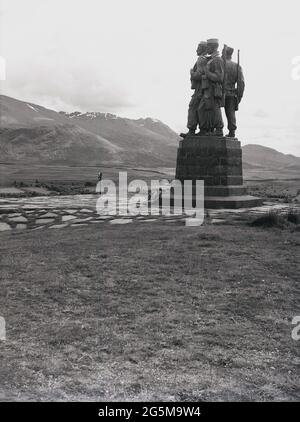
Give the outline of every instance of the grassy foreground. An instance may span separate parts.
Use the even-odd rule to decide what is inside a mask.
[[[97,225],[60,230],[30,231],[15,234],[2,234],[0,248],[1,281],[0,314],[6,318],[7,340],[0,343],[0,399],[11,400],[299,400],[299,342],[291,339],[292,317],[300,314],[299,293],[299,232],[275,229],[265,230],[244,225],[222,225],[185,228],[176,224],[159,222],[137,224],[114,226],[104,223]]]

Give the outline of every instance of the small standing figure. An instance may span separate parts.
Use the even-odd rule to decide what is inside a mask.
[[[229,133],[225,136],[235,138],[235,132],[237,128],[236,119],[236,111],[238,110],[239,104],[243,96],[245,87],[245,83],[242,69],[239,63],[239,51],[238,54],[238,63],[232,62],[232,56],[234,49],[225,45],[222,55],[225,59],[225,85],[224,89],[225,95],[225,104],[224,104],[228,127]]]
[[[99,171],[98,176],[98,182],[96,188],[96,193],[99,193],[101,196],[102,191],[101,187],[102,177],[102,173],[103,172]]]

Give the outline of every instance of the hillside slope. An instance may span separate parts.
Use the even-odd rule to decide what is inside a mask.
[[[179,138],[175,132],[161,121],[150,118],[133,119],[123,118],[109,113],[89,112],[84,113],[78,112],[69,113],[53,111],[41,106],[27,102],[17,100],[6,96],[0,96],[0,162],[4,164],[10,162],[31,163],[59,165],[75,165],[88,166],[101,164],[111,166],[119,165],[151,168],[158,167],[176,167],[176,155]],[[243,163],[245,176],[252,178],[299,178],[300,172],[300,158],[278,152],[274,149],[254,144],[250,144],[243,147]]]
[[[35,104],[24,102],[5,96],[0,96],[0,162],[7,162],[21,161],[31,163],[92,165],[101,163],[110,164],[138,165],[146,167],[172,165],[176,157],[177,135],[169,128],[161,122],[149,118],[136,120],[122,118],[106,113],[58,113]]]

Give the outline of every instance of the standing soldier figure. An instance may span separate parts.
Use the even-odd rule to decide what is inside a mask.
[[[224,63],[218,51],[219,43],[218,39],[209,39],[207,42],[207,52],[209,56],[207,58],[207,63],[204,69],[204,75],[201,83],[202,93],[198,111],[199,115],[200,127],[202,133],[207,135],[223,136],[223,126],[224,126],[222,117],[221,108],[223,101],[224,64]]]
[[[226,136],[234,138],[237,127],[236,122],[236,111],[238,110],[238,106],[243,96],[245,87],[245,83],[242,69],[239,63],[232,62],[232,56],[234,49],[230,47],[225,46],[222,54],[225,58],[225,63],[226,67],[225,72],[225,90],[224,88],[225,96],[225,112],[228,124],[228,128],[229,132]]]
[[[180,135],[183,137],[195,135],[196,130],[198,125],[200,126],[198,111],[199,104],[201,99],[202,89],[201,85],[202,77],[207,60],[205,56],[206,54],[207,45],[206,41],[201,41],[197,48],[197,52],[198,58],[196,63],[193,68],[190,72],[191,84],[191,89],[194,89],[194,93],[189,104],[187,128],[189,129],[188,133]]]

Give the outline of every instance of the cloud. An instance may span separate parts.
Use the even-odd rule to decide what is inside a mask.
[[[113,83],[108,76],[106,72],[98,68],[97,64],[93,66],[85,61],[64,59],[58,55],[53,53],[46,55],[42,55],[30,58],[30,66],[28,71],[20,72],[18,66],[15,66],[13,62],[8,62],[7,71],[7,83],[6,88],[10,93],[18,98],[57,108],[63,109],[67,111],[76,110],[110,111],[121,110],[133,107],[133,103],[130,94],[124,85],[116,81]]]
[[[246,81],[246,91],[238,116],[239,131],[251,123],[254,130],[267,124],[290,126],[297,118],[293,118],[299,99],[300,83],[291,79],[291,56],[300,54],[297,43],[300,34],[296,2],[288,8],[279,2],[270,5],[259,0],[255,0],[241,8],[238,0],[216,1],[213,28],[210,17],[212,5],[194,0],[188,2],[169,0],[115,0],[111,2],[104,0],[25,0],[0,0],[1,6],[5,13],[1,16],[0,53],[6,60],[6,81],[0,83],[4,94],[59,110],[106,111],[134,118],[149,116],[158,118],[172,127],[185,129],[188,104],[191,96],[189,70],[195,62],[195,49],[199,40],[215,36],[220,38],[220,44],[227,43],[241,50],[241,61]],[[227,25],[232,19],[232,10],[236,11],[235,25]],[[257,48],[262,39],[269,49]],[[268,18],[268,32],[264,25]],[[189,22],[181,31],[184,22]],[[253,21],[256,29],[253,33]]]

